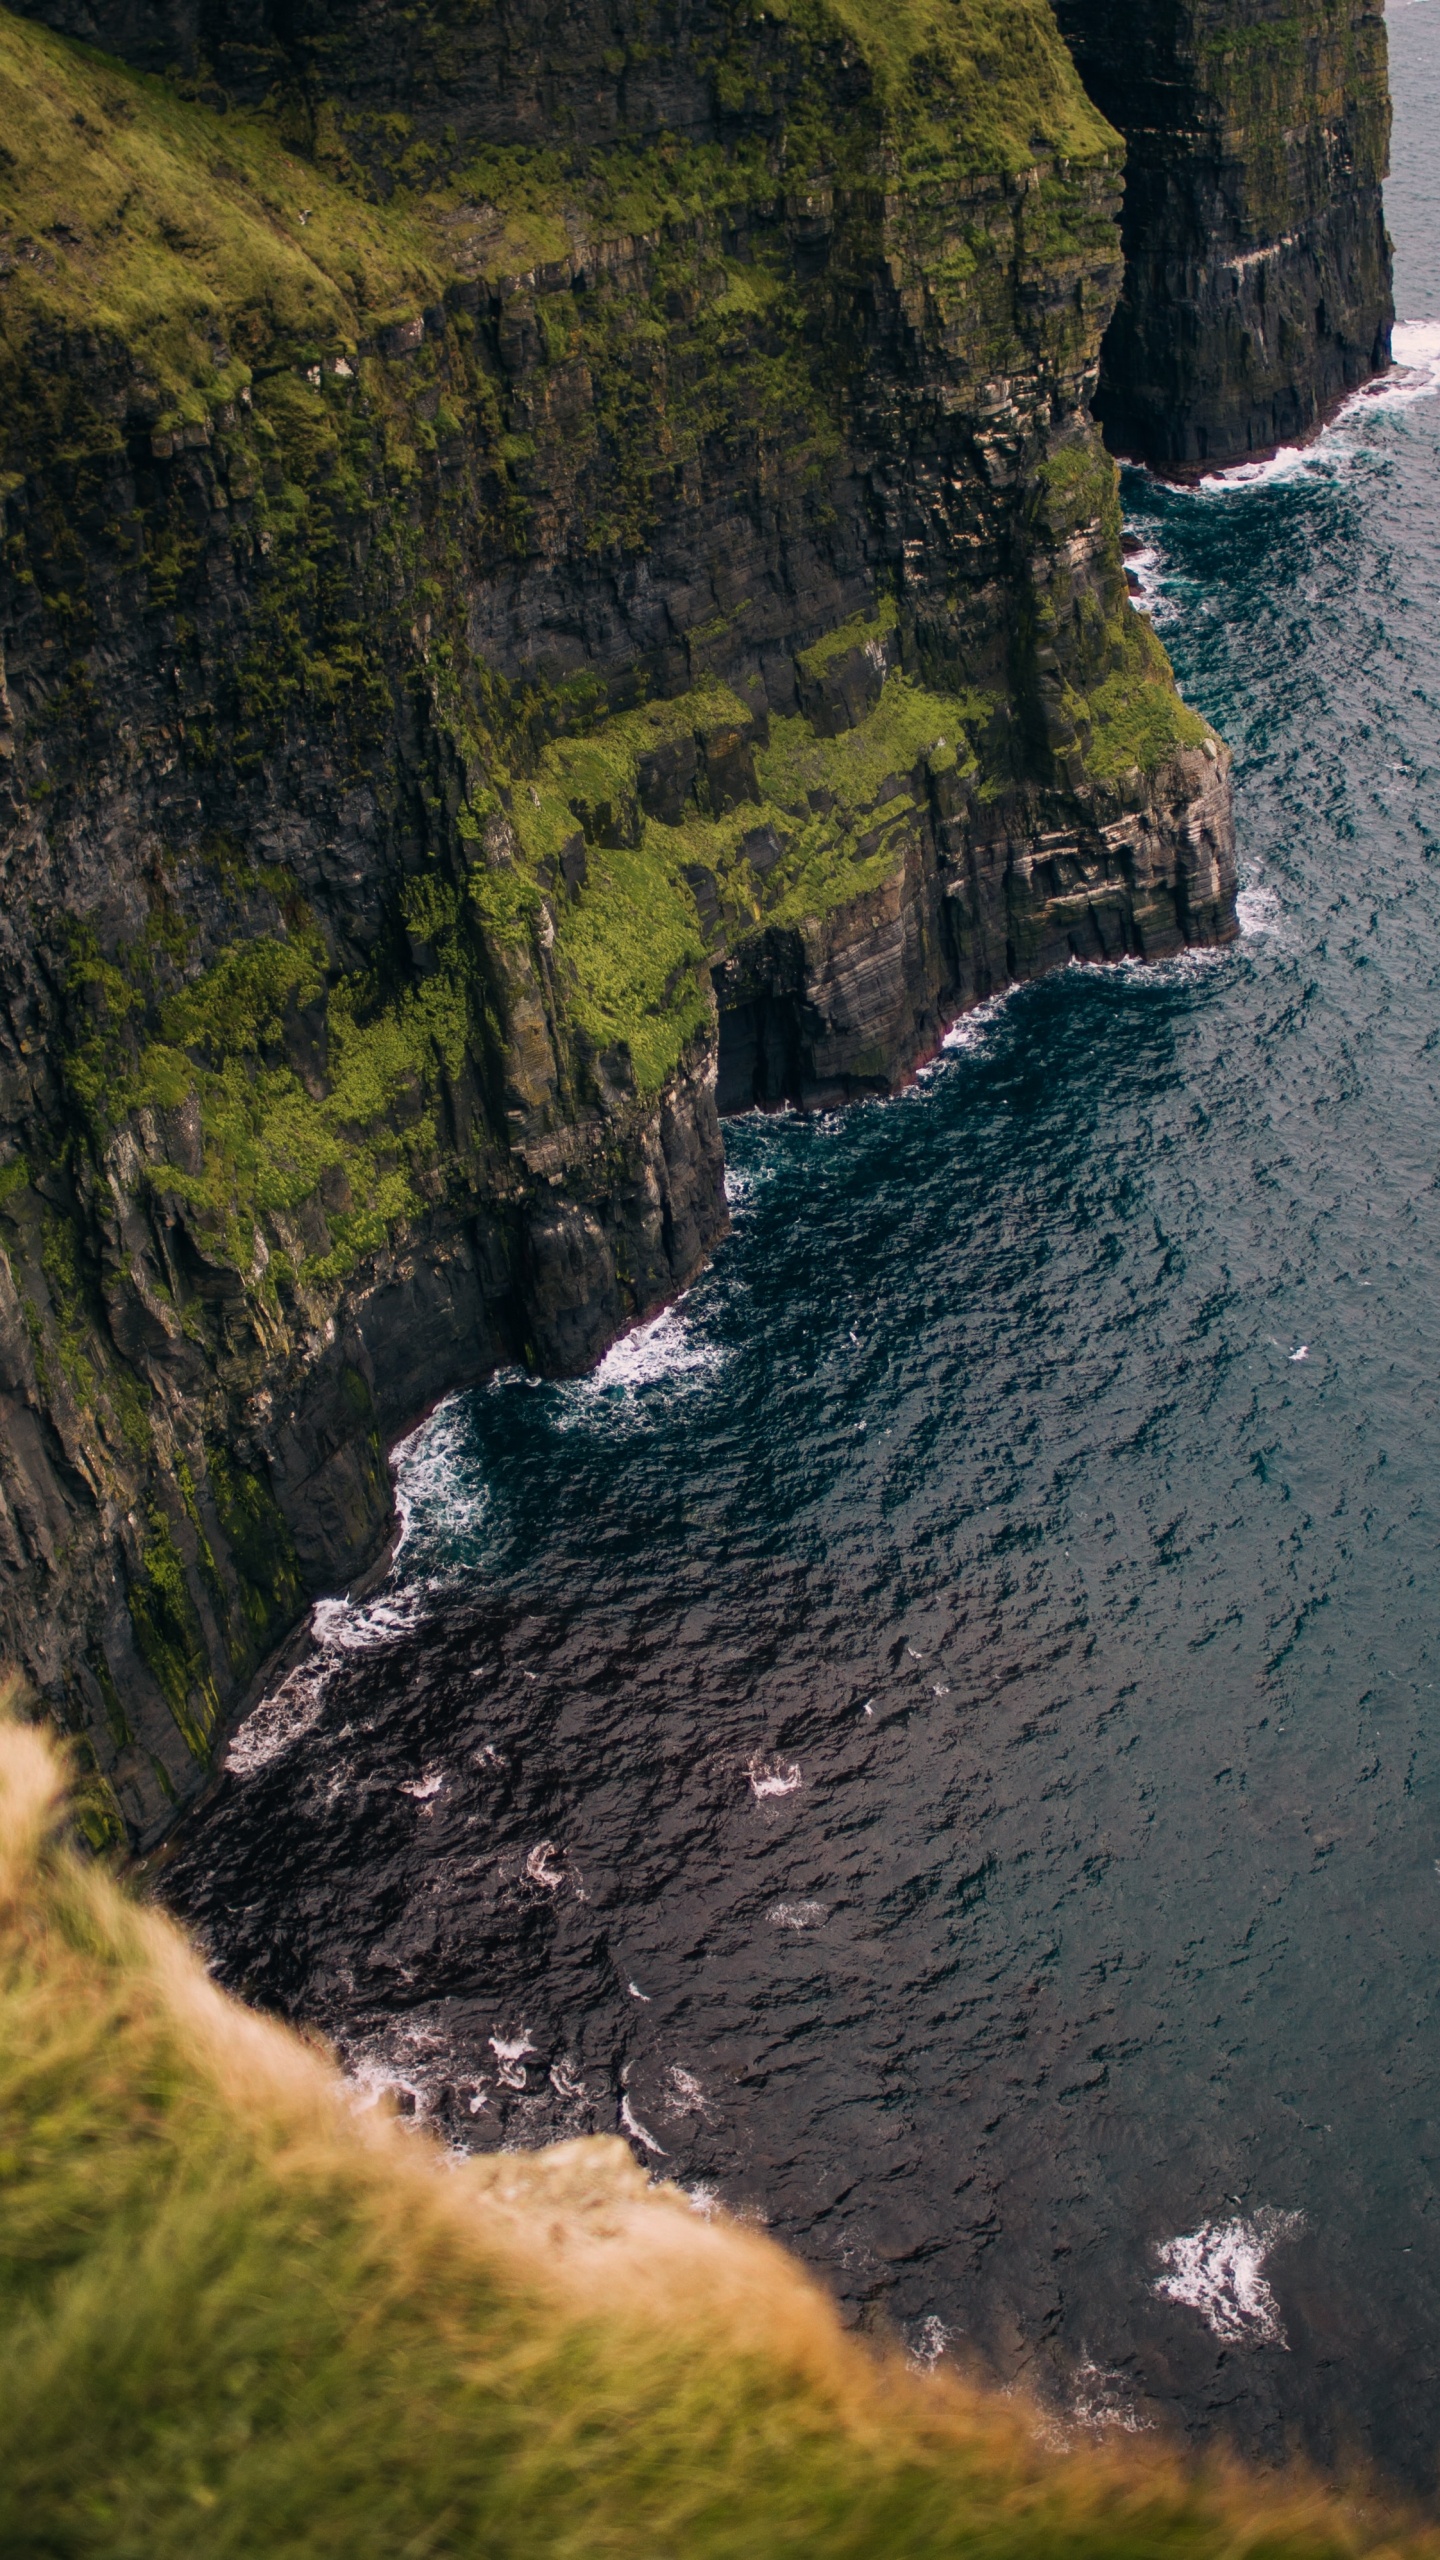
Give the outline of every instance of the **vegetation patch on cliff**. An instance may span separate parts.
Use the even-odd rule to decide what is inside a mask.
[[[383,202],[343,143],[344,118],[324,109],[316,121],[233,108],[225,114],[0,9],[0,275],[5,283],[0,368],[24,394],[10,418],[12,470],[42,447],[71,451],[122,435],[128,414],[161,433],[202,425],[278,366],[354,365],[358,348],[438,302],[457,275],[513,276],[574,257],[574,240],[677,235],[700,213],[711,226],[731,207],[773,208],[779,172],[767,141],[740,130],[732,145],[624,142],[610,150],[491,147],[448,166],[433,152],[407,155],[401,130]],[[1113,156],[1117,139],[1088,103],[1041,0],[911,0],[888,12],[851,0],[788,0],[770,11],[770,39],[798,49],[782,80],[791,135],[785,184],[837,175],[868,184],[882,126],[897,174],[910,183],[1019,172],[1041,156],[1076,163]],[[872,72],[871,98],[837,123],[830,86],[811,67],[843,45],[854,46]],[[764,278],[735,273],[712,309],[722,355],[725,325],[765,292]],[[780,363],[772,396],[809,407],[809,366]],[[764,53],[763,18],[741,12],[735,62]],[[108,350],[116,379],[100,399],[83,377]],[[66,342],[86,347],[86,366],[64,364]],[[731,63],[726,55],[714,67],[722,89]]]
[[[188,1749],[196,1760],[206,1761],[219,1706],[202,1635],[169,1519],[157,1505],[150,1509],[141,1566],[130,1585],[129,1610],[136,1640],[162,1692]]]
[[[874,702],[869,714],[834,736],[822,736],[803,713],[764,722],[728,687],[710,681],[675,699],[611,718],[586,737],[561,739],[545,751],[536,779],[515,789],[516,832],[555,914],[554,961],[567,1018],[598,1052],[626,1051],[640,1091],[658,1091],[709,1014],[702,966],[718,949],[768,925],[820,921],[893,873],[927,801],[931,769],[961,778],[980,774],[969,732],[982,732],[997,708],[991,695],[942,696],[884,667],[883,652],[897,625],[889,600],[874,615],[858,617],[799,656],[801,676],[819,680],[870,651]],[[646,791],[674,795],[674,815],[646,812]]]
[[[329,1194],[328,1226],[317,1252],[292,1233],[289,1258],[294,1279],[334,1280],[420,1204],[411,1175],[412,1156],[433,1163],[438,1145],[430,1094],[438,1066],[463,1064],[467,1027],[466,994],[443,964],[414,989],[386,1004],[363,977],[327,986],[323,950],[311,928],[286,939],[252,938],[235,945],[161,1003],[153,1034],[127,1041],[125,1024],[142,1000],[122,970],[82,960],[89,985],[100,988],[103,1022],[68,1062],[72,1085],[100,1142],[136,1113],[150,1114],[167,1134],[192,1103],[198,1105],[198,1144],[189,1162],[181,1160],[173,1138],[161,1135],[145,1171],[150,1188],[187,1206],[202,1237],[236,1269],[275,1286],[268,1268],[280,1221],[324,1190]],[[286,1018],[325,998],[326,1075],[307,1084],[285,1053]]]
[[[466,1342],[572,1365],[691,1270],[721,1221],[704,1061],[713,1039],[710,967],[908,879],[930,909],[928,1014],[963,940],[935,828],[1026,826],[1049,794],[1082,826],[1185,733],[1161,664],[1127,624],[1112,498],[1082,406],[1115,275],[1115,138],[1087,103],[1043,0],[697,0],[670,32],[610,0],[598,16],[389,2],[370,14],[272,12],[258,45],[206,17],[214,58],[167,82],[0,9],[0,505],[4,519],[0,777],[20,843],[6,1115],[16,1394],[65,1459],[0,1560],[36,1663],[65,1659],[128,1816],[196,1783],[214,1712],[315,1587],[374,1554],[386,1500],[370,1390],[334,1404],[337,1336],[450,1252],[495,1328],[466,1315]],[[638,1245],[639,1166],[668,1086],[704,1177]],[[48,1578],[83,1597],[57,1651],[35,1633]],[[140,45],[121,0],[95,0],[95,27]],[[586,1251],[562,1271],[550,1253],[554,1209]],[[901,1014],[862,1064],[883,1090]],[[975,985],[1015,966],[1014,936],[971,972]]]
[[[1208,723],[1180,697],[1163,647],[1143,616],[1129,612],[1117,623],[1114,647],[1118,665],[1083,696],[1067,688],[1062,700],[1082,740],[1086,772],[1101,782],[1119,782],[1135,770],[1150,778],[1180,750],[1203,747],[1211,735]]]
[[[51,367],[46,444],[96,430],[94,413],[66,417],[76,386],[66,383],[59,332],[79,332],[123,351],[156,427],[201,420],[248,385],[257,362],[318,360],[322,352],[354,351],[357,313],[373,327],[437,289],[436,269],[406,207],[372,208],[286,148],[274,119],[244,112],[223,116],[181,99],[169,85],[77,48],[42,27],[0,9],[0,272],[5,283],[0,362],[25,374],[31,404],[42,399]],[[122,430],[124,410],[109,420],[112,438]]]
[[[1086,98],[1048,7],[1025,0],[899,0],[892,8],[864,0],[767,0],[768,13],[823,42],[837,25],[873,69],[879,103],[896,136],[898,172],[911,182],[969,175],[980,169],[1013,172],[1033,164],[1039,153],[1077,161],[1119,151],[1119,139]]]

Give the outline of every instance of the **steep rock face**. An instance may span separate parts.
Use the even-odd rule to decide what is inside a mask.
[[[1161,951],[1234,931],[1226,762],[1124,594],[1116,481],[1086,407],[1118,280],[1116,151],[1037,0],[959,0],[948,34],[925,8],[706,1],[429,11],[64,10],[56,23],[178,77],[161,86],[0,12],[5,260],[0,921],[0,1597],[4,1641],[88,1748],[93,1832],[149,1837],[202,1780],[220,1723],[312,1595],[365,1569],[389,1534],[385,1447],[439,1395],[511,1360],[572,1372],[692,1274],[725,1227],[716,1074],[729,1104],[893,1090],[963,1003],[1069,957]]]
[[[1130,11],[1109,0],[1056,0],[1058,17],[1090,95],[1127,138],[1123,292],[1105,343],[1096,408],[1112,450],[1172,471],[1225,466],[1311,432],[1340,398],[1389,362],[1394,297],[1382,199],[1390,130],[1386,35],[1379,0],[1166,0],[1163,6]]]
[[[808,1108],[894,1092],[912,1063],[932,1050],[955,1013],[1005,986],[1080,959],[1154,958],[1232,935],[1234,881],[1227,760],[1214,740],[1176,756],[1159,791],[1145,789],[1107,823],[1094,813],[1046,829],[1058,812],[1012,800],[997,811],[964,802],[942,757],[910,776],[892,776],[893,795],[876,814],[904,829],[899,859],[874,891],[820,918],[748,937],[715,971],[720,1000],[718,1102],[722,1112],[791,1101]]]

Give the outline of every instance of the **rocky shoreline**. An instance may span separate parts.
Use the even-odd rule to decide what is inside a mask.
[[[438,1397],[513,1361],[568,1376],[685,1286],[725,1232],[722,1114],[893,1093],[969,1004],[1069,961],[1158,956],[1235,932],[1228,752],[1177,694],[1162,648],[1127,598],[1116,474],[1092,423],[1102,341],[1122,287],[1119,140],[1084,95],[1042,0],[1014,0],[1016,45],[978,71],[975,29],[917,51],[824,0],[757,18],[727,0],[676,0],[657,45],[617,0],[541,15],[504,1],[463,35],[424,10],[354,25],[317,7],[262,43],[242,10],[206,18],[0,13],[12,330],[6,349],[0,712],[0,1641],[82,1753],[91,1838],[151,1842],[205,1783],[219,1737],[313,1597],[371,1570],[391,1532],[387,1450]],[[376,108],[379,58],[400,109]]]

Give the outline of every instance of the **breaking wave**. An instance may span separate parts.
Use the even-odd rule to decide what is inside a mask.
[[[1303,2213],[1262,2208],[1252,2218],[1206,2223],[1159,2246],[1157,2255],[1163,2271],[1153,2288],[1161,2297],[1197,2311],[1218,2339],[1235,2346],[1288,2345],[1276,2297],[1263,2269],[1268,2256],[1280,2242],[1297,2236],[1306,2225]]]

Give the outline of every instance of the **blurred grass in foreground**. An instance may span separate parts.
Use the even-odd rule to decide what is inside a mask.
[[[354,2110],[332,2063],[290,2031],[249,2013],[217,1990],[180,1932],[58,1842],[66,1775],[53,1743],[0,1707],[0,2548],[9,2560],[188,2560],[283,2554],[419,2560],[442,2554],[729,2556],[1072,2555],[1440,2553],[1440,2536],[1303,2482],[1255,2482],[1226,2466],[1198,2474],[1134,2439],[1062,2455],[1045,2448],[1015,2404],[875,2356],[845,2337],[829,2302],[777,2246],[725,2222],[702,2223],[673,2192],[650,2187],[618,2140],[456,2164],[421,2136]]]

